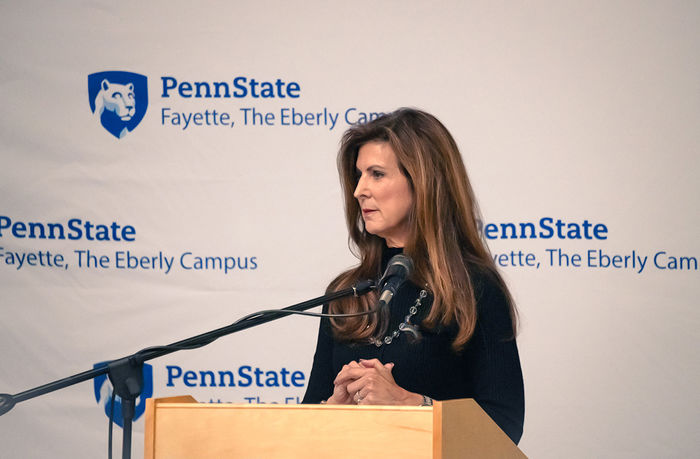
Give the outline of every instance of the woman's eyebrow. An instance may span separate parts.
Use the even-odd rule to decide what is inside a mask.
[[[374,169],[385,169],[386,167],[382,165],[377,164],[373,164],[369,166],[367,166],[365,170],[370,171]],[[356,171],[361,172],[361,169],[360,169],[356,167]]]

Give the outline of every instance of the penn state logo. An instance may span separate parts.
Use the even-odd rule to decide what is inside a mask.
[[[138,420],[145,412],[146,399],[153,396],[153,369],[151,365],[143,363],[143,382],[142,393],[136,400],[135,411],[133,421]],[[111,414],[111,399],[113,390],[111,384],[107,383],[108,379],[107,373],[94,378],[94,391],[96,402],[102,406],[108,418]],[[123,420],[121,399],[118,395],[115,399],[113,420],[118,426],[123,427]],[[101,362],[93,365],[94,368],[100,368],[105,366],[110,362]]]
[[[136,73],[120,71],[105,71],[88,75],[88,91],[90,107],[96,120],[109,132],[118,138],[122,138],[137,127],[145,115],[148,104],[147,83],[147,77]]]

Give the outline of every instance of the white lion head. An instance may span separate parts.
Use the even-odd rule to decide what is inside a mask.
[[[114,112],[123,121],[130,121],[135,112],[135,105],[134,86],[132,82],[125,85],[114,83],[110,83],[107,79],[103,79],[100,85],[100,90],[95,99],[95,115],[100,116],[105,109]]]

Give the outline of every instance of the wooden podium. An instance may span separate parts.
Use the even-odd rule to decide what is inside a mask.
[[[367,459],[371,457],[392,458],[521,458],[526,457],[485,413],[473,399],[438,402],[432,407],[390,406],[235,404],[212,404],[198,403],[191,396],[146,400],[145,459],[244,458],[355,458]]]

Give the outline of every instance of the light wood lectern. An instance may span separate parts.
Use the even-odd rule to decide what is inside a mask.
[[[198,403],[190,396],[159,399],[149,399],[146,406],[145,447],[145,459],[212,458],[353,458],[368,459],[372,457],[391,458],[521,458],[526,457],[485,413],[473,399],[438,402],[432,407],[384,406],[237,404],[212,404]]]

